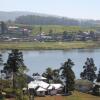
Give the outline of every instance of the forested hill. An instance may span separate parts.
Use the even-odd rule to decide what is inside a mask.
[[[79,21],[74,19],[72,19],[61,17],[45,16],[41,16],[33,15],[28,15],[26,16],[21,16],[17,18],[16,18],[15,22],[19,24],[25,24],[38,25],[71,25],[73,26],[76,25],[74,26],[79,25]]]
[[[5,21],[5,22],[9,20],[14,21],[17,23],[22,24],[38,25],[61,25],[76,26],[92,26],[99,25],[100,27],[100,20],[83,20],[79,19],[81,20],[77,19],[64,17],[60,17],[55,15],[51,15],[39,13],[30,12],[18,11],[8,12],[0,11],[0,21]]]
[[[80,20],[76,19],[72,18],[74,19],[70,18],[64,17],[48,16],[34,15],[29,15],[25,16],[21,16],[17,18],[16,18],[15,22],[19,24],[23,24],[34,25],[61,25],[76,26],[93,26],[100,25],[100,21],[98,20]]]

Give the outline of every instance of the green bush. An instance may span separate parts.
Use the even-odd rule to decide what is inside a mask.
[[[23,98],[23,100],[29,100],[29,97],[26,95],[24,95]]]

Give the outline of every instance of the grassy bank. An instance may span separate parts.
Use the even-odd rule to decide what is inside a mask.
[[[90,42],[92,41],[85,42],[76,41],[72,42],[0,42],[0,49],[15,49],[30,50],[60,50],[75,49],[80,49],[83,48],[81,49],[88,48],[93,48],[100,47],[100,43],[98,42]]]
[[[100,27],[95,27],[97,26],[93,27],[88,27],[74,26],[70,26],[56,25],[33,25],[32,28],[33,31],[31,32],[34,34],[40,33],[40,28],[41,26],[41,31],[47,34],[48,34],[51,29],[53,34],[54,32],[55,34],[59,33],[63,33],[64,31],[73,32],[77,32],[81,30],[82,31],[95,31],[100,28]]]
[[[40,97],[36,97],[35,100],[100,100],[100,97],[97,97],[89,94],[77,92],[74,92],[73,95],[69,96],[52,96]]]

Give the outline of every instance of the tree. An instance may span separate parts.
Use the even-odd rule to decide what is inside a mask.
[[[97,76],[97,78],[96,83],[93,89],[93,93],[96,95],[100,96],[100,68]]]
[[[46,70],[42,75],[42,76],[47,78],[47,82],[50,83],[62,83],[61,79],[60,81],[59,69],[55,69],[47,68]]]
[[[53,79],[53,83],[62,83],[61,79],[60,78],[60,70],[59,69],[55,69],[54,68],[52,77]]]
[[[53,30],[51,28],[49,31],[49,34],[52,34],[53,32]]]
[[[42,27],[40,25],[39,30],[40,34],[42,31]]]
[[[0,89],[2,92],[2,76],[3,72],[2,67],[3,63],[2,54],[0,54]]]
[[[87,59],[84,66],[83,67],[84,71],[83,69],[83,72],[80,73],[80,77],[83,79],[86,79],[92,82],[96,79],[96,75],[95,72],[97,69],[94,63],[94,60],[91,58],[87,58]]]
[[[0,66],[4,65],[3,64],[2,54],[0,54]]]
[[[6,24],[2,21],[1,22],[1,32],[2,34],[6,32],[7,30]]]
[[[100,82],[100,67],[99,70],[96,82]]]
[[[69,59],[65,62],[64,63],[63,65],[62,65],[60,69],[61,73],[61,76],[64,81],[65,87],[65,94],[69,92],[69,91],[73,91],[74,89],[74,85],[75,81],[74,83],[75,75],[72,69],[72,68],[74,65],[74,64],[71,59]]]
[[[42,76],[47,78],[47,81],[49,84],[51,80],[53,80],[52,74],[53,76],[53,70],[51,68],[47,68],[46,70],[42,75]]]
[[[6,71],[6,74],[10,76],[12,76],[13,80],[12,78],[13,82],[13,88],[16,88],[16,83],[15,85],[16,79],[16,77],[23,74],[25,72],[26,68],[26,66],[24,64],[23,60],[23,56],[22,52],[18,51],[20,50],[14,49],[10,52],[12,53],[9,53],[8,59],[6,63],[4,65],[4,71]],[[21,84],[21,83],[20,82],[20,84]]]

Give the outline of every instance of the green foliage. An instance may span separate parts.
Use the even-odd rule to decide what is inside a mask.
[[[97,69],[97,68],[94,63],[94,60],[91,58],[87,58],[87,59],[84,66],[83,65],[84,70],[85,71],[81,72],[80,76],[82,79],[86,79],[93,82],[96,78],[96,76],[95,72]]]
[[[65,87],[65,93],[71,91],[75,90],[74,89],[74,87],[75,81],[74,83],[75,75],[72,69],[72,68],[74,65],[74,64],[71,59],[69,59],[65,62],[64,63],[60,69],[61,71],[61,76],[64,81]]]
[[[59,69],[54,69],[54,70],[50,68],[45,69],[47,70],[41,75],[47,78],[47,82],[50,83],[62,83],[61,79],[60,81]]]
[[[100,68],[99,70],[96,82],[100,82]]]
[[[24,95],[23,98],[23,100],[29,100],[29,96],[28,95]]]
[[[71,42],[17,42],[19,43],[13,42],[4,42],[0,43],[0,49],[9,49],[10,51],[10,48],[24,50],[61,50],[76,49],[81,49],[90,48],[88,49],[92,48],[94,48],[98,47],[96,48],[100,47],[100,42],[95,41],[97,42],[89,41],[85,42],[81,41],[71,41],[73,42],[69,41]]]
[[[18,52],[20,51],[16,49],[13,49],[11,53],[9,54],[8,58],[7,63],[4,64],[4,70],[8,76],[9,74],[11,78],[12,75],[13,77],[13,88],[15,88],[17,84],[18,86],[19,82],[16,82],[19,80],[21,82],[20,84],[20,85],[23,85],[21,87],[24,85],[21,84],[22,82],[23,84],[22,80],[23,82],[25,78],[23,77],[22,77],[24,73],[24,72],[26,69],[26,67],[23,62],[23,56],[22,52]],[[16,76],[18,76],[21,75],[21,77],[19,77],[19,79],[17,80],[18,77]]]
[[[32,15],[29,15],[25,16],[21,16],[15,19],[17,20],[14,22],[21,24],[35,25],[74,25],[72,26],[76,25],[79,25],[79,21],[74,19],[64,18],[65,17],[61,18],[52,16],[46,16]]]
[[[13,93],[13,89],[11,88],[4,88],[3,91],[7,93]]]
[[[3,64],[2,53],[1,55],[0,53],[0,68]]]
[[[53,76],[53,71],[50,67],[46,69],[46,70],[42,75],[42,76],[47,78],[47,82],[50,83],[51,80],[53,80],[52,74]]]
[[[96,96],[100,96],[100,68],[97,76],[97,81],[96,79],[97,84],[95,84],[95,87],[93,89],[93,94],[98,95]]]
[[[68,26],[54,25],[33,25],[33,31],[32,29],[34,35],[35,34],[40,33],[39,29],[40,31],[40,27],[42,27],[42,32],[44,32],[46,34],[56,34],[61,33],[61,34],[65,31],[67,31],[72,32],[70,31],[75,32],[77,32],[82,28],[78,26]]]

